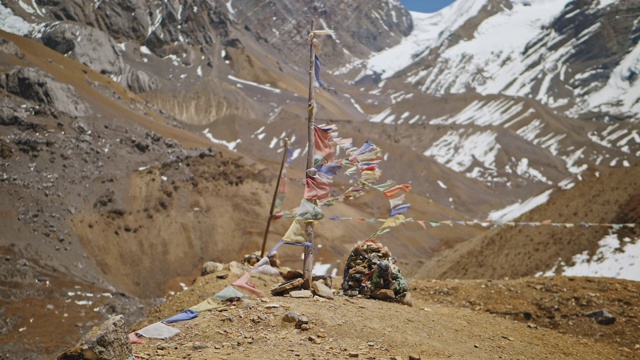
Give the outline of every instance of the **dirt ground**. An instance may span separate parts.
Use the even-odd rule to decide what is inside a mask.
[[[202,312],[197,319],[171,324],[182,332],[168,340],[146,339],[144,344],[132,346],[137,359],[333,359],[340,358],[395,359],[419,358],[490,359],[605,359],[636,358],[640,357],[639,315],[640,285],[635,282],[607,279],[552,277],[493,281],[411,281],[413,306],[355,297],[337,296],[332,301],[318,297],[303,299],[273,296],[236,304],[223,311]],[[213,274],[197,279],[193,286],[171,298],[140,323],[133,326],[134,330],[178,313],[214,294],[240,276],[234,275],[222,281]],[[604,308],[613,313],[617,320],[612,325],[600,325],[584,314]],[[283,316],[291,311],[308,318],[310,328],[306,330],[296,329],[294,325],[283,321]],[[278,279],[262,277],[252,277],[258,288],[268,292]],[[333,280],[333,289],[339,287],[340,278]]]

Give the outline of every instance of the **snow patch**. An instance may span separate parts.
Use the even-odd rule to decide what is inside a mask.
[[[28,23],[20,17],[14,15],[10,9],[6,8],[0,2],[0,29],[1,29],[7,32],[19,35],[24,36],[31,32],[32,28],[32,25]]]
[[[221,140],[214,138],[212,134],[209,132],[209,128],[208,128],[203,131],[203,134],[213,142],[213,143],[225,146],[226,147],[230,150],[232,151],[236,151],[235,149],[238,144],[242,141],[238,139],[232,142],[224,141],[226,140]]]
[[[550,196],[554,189],[550,189],[539,195],[531,198],[523,202],[518,202],[504,208],[500,210],[496,210],[489,213],[488,218],[489,220],[505,222],[507,221],[511,221],[539,206],[545,203],[549,200]]]
[[[636,281],[640,281],[640,241],[627,238],[623,238],[624,246],[620,241],[617,234],[611,234],[604,237],[599,243],[599,248],[593,256],[590,256],[588,251],[575,255],[572,259],[573,265],[561,267],[561,274],[565,276],[609,277]],[[535,276],[554,276],[556,267],[545,273],[539,273]]]

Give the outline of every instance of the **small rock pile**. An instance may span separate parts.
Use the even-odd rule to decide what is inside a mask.
[[[344,294],[348,296],[355,296],[360,295],[377,299],[386,300],[396,300],[409,305],[411,304],[408,291],[411,289],[400,273],[399,269],[395,264],[396,260],[392,256],[388,248],[383,246],[374,239],[370,239],[357,243],[348,256],[346,263],[342,287]]]

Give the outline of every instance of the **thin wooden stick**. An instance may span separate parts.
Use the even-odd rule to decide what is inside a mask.
[[[281,180],[285,162],[288,151],[290,144],[289,140],[286,137],[284,140],[285,147],[284,145],[284,152],[278,176],[277,182],[272,200],[269,216],[264,234],[260,258],[263,258],[265,255],[266,244],[269,230],[272,219],[276,201],[279,190]]]

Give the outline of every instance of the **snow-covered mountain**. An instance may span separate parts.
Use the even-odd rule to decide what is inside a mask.
[[[376,53],[365,59],[354,59],[333,72],[351,78],[354,84],[376,84],[369,90],[372,94],[388,96],[389,101],[380,103],[370,121],[410,129],[402,142],[455,171],[481,181],[500,192],[507,190],[517,198],[535,195],[552,186],[571,187],[585,170],[600,166],[613,167],[634,165],[640,155],[640,134],[638,124],[640,104],[638,25],[639,1],[594,0],[580,1],[556,0],[460,0],[434,14],[412,13],[414,31],[397,45]]]
[[[291,118],[304,111],[306,84],[306,34],[311,19],[316,19],[316,27],[334,29],[336,36],[323,40],[320,53],[326,81],[338,90],[337,94],[322,93],[320,116],[327,119],[371,120],[365,132],[369,138],[389,140],[401,147],[397,151],[412,153],[413,161],[426,161],[426,171],[390,166],[406,181],[416,182],[416,191],[446,206],[476,208],[475,216],[540,194],[555,186],[570,188],[585,170],[601,166],[631,166],[640,155],[640,136],[638,119],[640,88],[636,82],[639,1],[591,0],[460,0],[434,14],[408,13],[398,1],[324,3],[317,1],[210,1],[190,4],[173,1],[131,1],[128,12],[115,2],[27,1],[5,2],[0,11],[5,29],[40,39],[43,43],[104,73],[180,120],[198,125],[213,142],[227,145],[237,151],[276,158],[264,153],[289,131]],[[443,167],[463,175],[465,186],[417,180],[429,173],[444,173]],[[248,127],[241,125],[240,119],[266,119]],[[302,155],[306,146],[298,142],[296,155]],[[391,162],[405,156],[388,155]],[[483,191],[455,191],[476,187]]]

